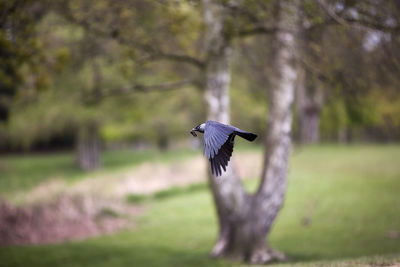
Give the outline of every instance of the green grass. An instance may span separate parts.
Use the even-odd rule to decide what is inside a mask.
[[[385,236],[388,230],[400,230],[400,146],[364,146],[342,147],[312,147],[294,154],[291,166],[291,172],[286,204],[277,221],[277,225],[271,236],[271,241],[276,244],[277,248],[285,251],[294,258],[307,260],[316,259],[351,257],[388,253],[400,253],[400,240],[389,239]],[[303,226],[301,222],[305,216],[311,218],[309,226]]]
[[[98,173],[123,169],[132,167],[144,162],[167,162],[182,160],[182,159],[201,154],[200,149],[189,149],[169,150],[161,152],[155,149],[140,151],[135,151],[132,149],[126,149],[122,150],[111,150],[102,152],[101,157],[101,168],[93,172],[87,172],[78,168],[75,159],[74,154],[71,152],[32,154],[24,154],[0,156],[0,198],[3,194],[12,193],[18,190],[26,190],[50,179],[55,178],[71,182],[86,178],[94,174]],[[241,142],[236,149],[244,151],[259,151],[259,146],[248,144]]]
[[[283,265],[316,266],[356,266],[372,264],[391,264],[400,262],[400,239],[391,239],[386,237],[387,231],[400,229],[400,145],[380,146],[362,145],[346,147],[341,146],[327,145],[295,149],[291,162],[290,175],[286,202],[272,230],[270,241],[272,246],[284,252],[291,258],[291,262]],[[23,246],[0,247],[0,266],[196,266],[229,266],[233,263],[208,259],[208,254],[215,240],[217,230],[215,214],[211,196],[206,187],[193,189],[186,192],[172,190],[146,203],[147,211],[135,223],[132,227],[116,234],[95,238],[80,242],[73,242],[56,245]],[[249,180],[246,185],[249,189],[255,188],[257,180]],[[306,216],[308,224],[303,224]]]
[[[127,150],[113,150],[103,152],[101,157],[102,165],[101,169],[94,172],[85,172],[77,167],[73,153],[67,152],[52,154],[33,154],[5,156],[0,156],[0,195],[7,193],[11,193],[17,190],[24,190],[29,189],[43,182],[52,178],[56,178],[71,181],[75,181],[79,179],[83,179],[97,172],[111,171],[127,167],[131,167],[144,162],[154,162],[161,161],[168,162],[181,159],[189,156],[198,154],[199,151],[190,149],[161,152],[157,150],[137,151],[125,149]]]

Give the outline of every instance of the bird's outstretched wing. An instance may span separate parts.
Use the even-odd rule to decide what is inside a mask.
[[[207,121],[206,123],[204,137],[204,153],[210,161],[212,173],[217,175],[221,175],[221,166],[225,171],[233,151],[233,147],[235,134],[234,133],[236,128],[231,126],[212,121]]]
[[[212,173],[217,175],[218,176],[222,175],[221,166],[225,172],[226,171],[226,167],[231,157],[233,152],[234,140],[235,135],[231,134],[226,141],[219,150],[217,154],[212,158],[208,160],[210,160]]]

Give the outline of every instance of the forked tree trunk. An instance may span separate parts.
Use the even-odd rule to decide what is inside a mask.
[[[87,125],[82,127],[79,131],[77,139],[77,162],[81,169],[88,170],[92,170],[98,168],[100,165],[100,160],[101,144],[99,134],[99,128],[95,125]]]
[[[221,177],[209,176],[210,184],[213,195],[219,221],[219,234],[218,239],[212,251],[212,255],[216,257],[224,257],[254,263],[264,263],[274,260],[283,260],[284,256],[267,245],[266,239],[283,201],[286,189],[287,171],[287,166],[290,150],[291,112],[291,105],[293,100],[296,75],[296,70],[294,65],[296,17],[298,5],[297,0],[287,4],[281,2],[278,28],[286,30],[276,32],[275,57],[273,63],[275,67],[269,99],[270,103],[268,116],[265,160],[264,169],[259,189],[253,196],[246,193],[235,171],[234,165],[231,161],[227,170]],[[229,59],[231,51],[229,36],[225,35],[225,12],[223,8],[211,0],[203,0],[204,17],[206,26],[206,47],[208,54],[205,78],[205,97],[208,107],[208,119],[229,123],[229,96],[230,76]]]

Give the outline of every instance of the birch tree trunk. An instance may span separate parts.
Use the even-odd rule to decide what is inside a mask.
[[[206,56],[205,81],[205,100],[207,105],[208,119],[227,124],[230,122],[229,109],[229,89],[231,80],[230,63],[230,58],[232,51],[230,36],[227,36],[226,29],[226,12],[222,6],[212,0],[202,0],[203,12],[206,29],[205,30],[205,44]],[[230,161],[226,171],[221,176],[217,178],[209,173],[209,182],[213,195],[219,221],[219,235],[218,240],[213,248],[212,255],[216,257],[225,256],[229,248],[233,229],[232,222],[236,220],[235,216],[241,212],[246,204],[247,196],[239,179],[235,171],[233,161]]]
[[[272,87],[269,93],[269,107],[264,168],[259,189],[254,195],[247,194],[235,172],[232,160],[226,173],[217,178],[210,174],[209,179],[219,221],[219,234],[218,239],[212,251],[212,255],[216,257],[223,257],[260,264],[275,260],[284,260],[284,255],[274,250],[267,245],[266,238],[283,202],[286,189],[288,159],[290,154],[291,106],[294,96],[296,73],[294,55],[297,24],[296,16],[298,9],[298,0],[289,2],[278,1],[280,11],[277,25],[280,30],[275,33],[275,56],[273,61],[275,72],[272,76]],[[223,7],[210,0],[203,0],[204,17],[206,26],[206,38],[207,64],[205,72],[205,97],[208,107],[208,119],[229,123],[229,93],[230,77],[229,59],[231,51],[230,39],[225,28],[226,16]]]

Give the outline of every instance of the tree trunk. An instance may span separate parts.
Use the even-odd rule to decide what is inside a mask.
[[[321,108],[323,101],[323,96],[319,81],[316,76],[315,70],[311,70],[309,66],[305,69],[304,64],[298,64],[297,72],[298,72],[296,84],[296,109],[297,113],[296,120],[297,127],[295,137],[297,142],[303,144],[318,143],[320,139],[319,126],[321,112]],[[298,54],[302,57],[303,63],[308,61],[315,62],[319,61],[318,54],[309,45],[321,41],[323,32],[319,29],[314,29],[313,31],[307,30],[303,27],[304,23],[305,11],[300,7],[299,14],[298,45]]]
[[[210,0],[203,0],[204,21],[206,26],[205,37],[205,49],[207,54],[207,58],[205,72],[205,100],[207,105],[208,119],[227,124],[230,122],[229,109],[229,90],[231,78],[230,67],[230,58],[232,51],[229,36],[226,36],[224,30],[226,12],[222,6]],[[234,217],[242,211],[246,202],[246,194],[240,181],[235,171],[233,161],[231,161],[226,170],[221,177],[216,178],[209,173],[209,181],[217,211],[219,222],[219,237],[212,251],[212,255],[216,257],[225,256],[229,249],[232,226],[232,222],[237,221]]]
[[[100,165],[100,153],[101,147],[100,143],[99,130],[97,126],[93,125],[88,125],[83,127],[79,131],[77,139],[77,161],[80,167],[85,170],[92,170],[98,168]]]
[[[299,2],[284,3],[280,1],[280,12],[278,28],[286,30],[276,32],[275,56],[274,61],[275,67],[269,99],[270,101],[267,126],[268,126],[264,169],[259,189],[255,195],[247,195],[235,171],[234,165],[231,161],[226,172],[221,177],[209,176],[210,185],[213,195],[219,221],[219,237],[212,251],[213,257],[224,257],[254,263],[264,263],[275,260],[283,260],[285,256],[267,246],[266,239],[267,235],[283,202],[284,195],[286,190],[287,166],[290,150],[291,112],[291,105],[293,100],[296,71],[294,64],[296,17]],[[203,0],[204,17],[206,26],[206,38],[207,64],[205,76],[205,97],[208,107],[208,119],[229,123],[229,94],[230,76],[229,59],[231,51],[229,36],[225,35],[225,15],[223,7],[209,0]]]
[[[297,123],[297,141],[302,144],[307,144],[318,143],[320,139],[319,128],[320,119],[322,102],[323,102],[322,92],[318,86],[318,82],[313,80],[311,76],[312,74],[302,68],[298,70],[299,75],[297,80],[296,95]]]
[[[297,79],[296,54],[298,50],[296,46],[298,35],[299,23],[298,19],[300,4],[300,0],[294,1],[279,1],[278,31],[275,35],[274,49],[273,72],[271,76],[271,88],[269,92],[269,110],[267,124],[267,130],[265,144],[264,168],[262,173],[261,182],[254,200],[254,204],[255,216],[258,216],[257,220],[258,236],[267,236],[276,217],[283,203],[287,184],[287,171],[291,145],[291,136],[292,112],[291,107],[294,97],[295,84]],[[270,252],[265,241],[259,238],[255,245],[250,256],[250,262],[265,262],[275,258],[282,259],[283,255]]]
[[[99,125],[95,118],[89,119],[80,127],[77,138],[77,162],[81,169],[88,170],[93,170],[100,167],[100,163],[101,143],[99,131]],[[92,77],[93,81],[93,88],[84,95],[84,100],[87,106],[97,106],[101,100],[101,90],[100,89],[103,78],[102,76],[100,67],[97,61],[94,58],[91,62],[91,65],[93,73]]]

